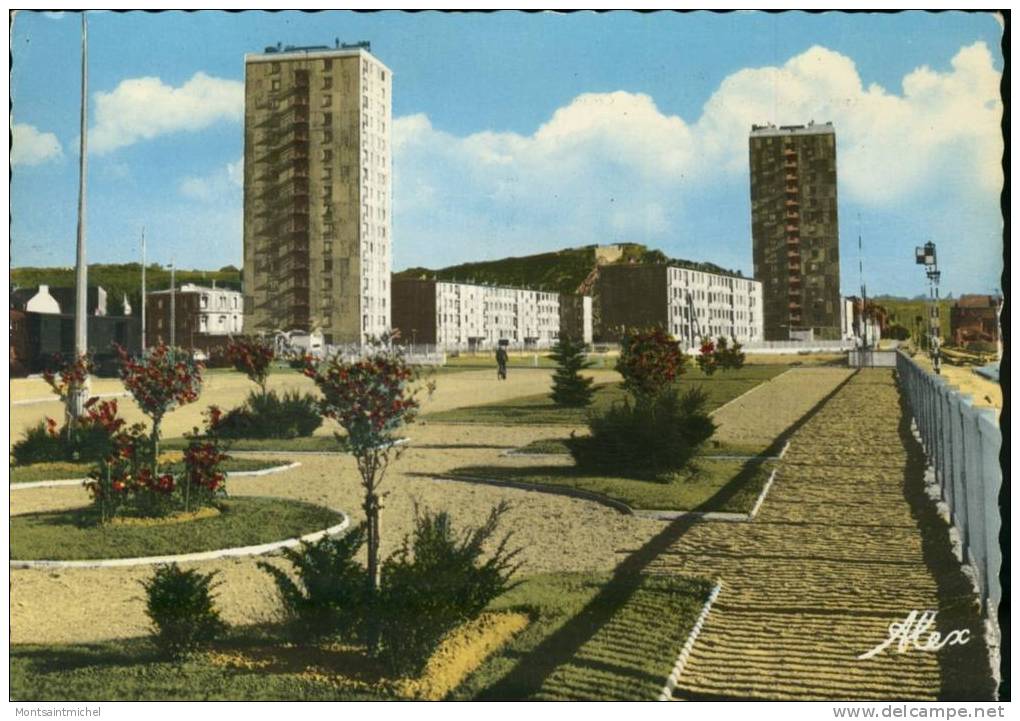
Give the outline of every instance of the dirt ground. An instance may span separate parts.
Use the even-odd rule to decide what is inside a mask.
[[[943,362],[941,369],[941,374],[951,385],[959,388],[962,394],[971,396],[975,406],[994,409],[1001,411],[1003,403],[1002,385],[976,374],[971,366],[956,366]],[[924,369],[931,371],[932,367],[930,359],[924,353],[919,353],[912,358]]]
[[[384,555],[392,552],[411,527],[416,505],[436,510],[450,510],[457,525],[478,524],[500,500],[512,504],[502,527],[514,530],[516,544],[522,545],[522,573],[611,569],[663,529],[664,522],[628,516],[595,503],[531,491],[475,485],[429,477],[463,465],[530,462],[521,458],[504,458],[504,451],[550,435],[549,429],[538,426],[443,425],[424,422],[409,427],[410,444],[391,468],[386,480],[383,519]],[[139,580],[151,574],[150,567],[97,569],[11,570],[11,643],[83,643],[144,634],[147,629]],[[836,385],[848,371],[836,369],[798,369],[779,376],[716,414],[722,437],[741,440],[762,435],[766,418],[770,426],[791,423]],[[356,523],[362,518],[360,488],[350,456],[301,455],[299,468],[268,476],[230,480],[232,495],[268,495],[306,500],[346,511]],[[228,623],[255,623],[272,618],[279,609],[272,584],[253,559],[230,559],[188,565],[221,573],[218,602]],[[521,370],[500,384],[489,371],[471,371],[439,376],[436,394],[427,402],[426,410],[437,410],[546,391],[549,381],[549,370]],[[88,501],[82,488],[14,490],[9,496],[12,515],[80,505]],[[229,407],[247,388],[236,375],[212,375],[199,407],[215,401]],[[168,428],[187,428],[193,406],[181,410]],[[35,406],[20,406],[22,424],[42,412]],[[273,386],[280,387],[282,379],[303,387],[306,381],[297,376],[278,376]],[[609,381],[611,372],[595,374]]]

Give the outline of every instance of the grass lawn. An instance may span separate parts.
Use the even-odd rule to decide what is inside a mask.
[[[487,657],[449,696],[455,699],[486,698],[577,698],[643,700],[656,698],[711,588],[706,580],[666,576],[634,575],[610,577],[604,574],[553,574],[531,577],[492,604],[490,611],[524,611],[532,621],[507,644]],[[10,697],[18,701],[122,700],[378,700],[395,698],[386,686],[364,682],[373,675],[370,659],[352,665],[350,653],[314,647],[281,647],[268,627],[237,628],[208,653],[198,654],[178,666],[156,658],[146,638],[77,646],[12,646],[10,653]],[[270,659],[269,663],[223,664],[221,658]],[[612,666],[603,660],[611,655]]]
[[[423,419],[434,422],[478,423],[493,424],[538,424],[584,426],[588,410],[584,408],[563,408],[554,404],[547,393],[516,398],[512,400],[453,409],[425,415]],[[730,372],[719,372],[712,376],[706,376],[696,368],[689,368],[677,385],[683,390],[692,387],[700,387],[707,393],[709,411],[717,408],[788,369],[786,365],[757,365]],[[622,401],[627,395],[619,383],[596,384],[597,391],[591,409],[597,412],[604,410],[617,401]]]
[[[671,482],[587,475],[570,466],[537,466],[521,467],[499,466],[472,466],[455,469],[448,474],[455,477],[488,479],[526,484],[558,486],[595,493],[626,504],[635,510],[660,510],[746,513],[750,512],[772,469],[772,463],[759,460],[746,461],[699,458],[692,469],[682,472]]]
[[[224,442],[230,447],[228,451],[275,451],[340,452],[340,446],[333,435],[316,435],[307,437],[270,439],[243,438],[239,439],[230,439]],[[169,438],[161,442],[161,447],[170,450],[183,450],[189,442],[183,438]]]
[[[93,522],[95,517],[92,507],[11,516],[10,521],[10,558],[20,560],[50,559],[65,560],[139,557],[188,553],[259,544],[281,540],[321,530],[339,523],[343,516],[329,509],[303,502],[275,498],[235,497],[218,502],[222,513],[213,517],[183,522],[144,526],[122,525],[97,526]]]
[[[85,479],[94,465],[86,463],[56,462],[10,467],[10,483],[14,484],[54,480],[74,479],[78,478]],[[289,460],[269,458],[231,458],[223,463],[223,469],[228,472],[237,472],[261,470],[288,464]],[[181,464],[174,464],[171,468],[176,471],[182,470]],[[184,448],[186,444],[182,443],[180,448]],[[173,446],[166,449],[173,450]]]
[[[450,696],[455,699],[628,700],[656,700],[710,591],[712,583],[703,579],[636,574],[608,577],[602,574],[567,573],[532,577],[493,604],[493,608],[527,608],[532,614],[532,623],[478,669]]]
[[[705,444],[699,455],[703,457],[734,456],[744,456],[748,457],[759,456],[768,449],[764,443],[730,443],[721,441],[711,440]],[[548,454],[555,455],[570,454],[564,438],[547,438],[534,441],[516,450],[517,453],[526,454]]]

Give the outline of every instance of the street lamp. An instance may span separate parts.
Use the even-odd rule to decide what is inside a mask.
[[[940,374],[941,359],[940,354],[940,336],[939,299],[938,286],[941,273],[938,269],[935,243],[930,241],[923,246],[915,247],[915,263],[924,266],[929,283],[929,352],[931,357],[934,373]]]

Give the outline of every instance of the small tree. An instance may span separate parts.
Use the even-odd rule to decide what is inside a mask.
[[[276,357],[275,346],[271,340],[263,336],[234,338],[227,346],[227,357],[237,371],[245,373],[248,378],[259,387],[261,395],[265,398],[267,391],[266,386],[272,363]]]
[[[143,412],[152,419],[151,441],[153,457],[158,464],[160,428],[163,417],[174,408],[193,402],[198,398],[201,389],[203,365],[192,358],[191,354],[180,349],[173,349],[162,343],[152,348],[140,359],[133,359],[119,344],[116,349],[120,359],[120,376],[123,383]]]
[[[621,348],[616,370],[624,377],[623,388],[632,394],[638,403],[649,400],[670,387],[683,372],[686,358],[678,342],[661,327],[655,327],[648,329],[629,330],[625,332],[621,341]]]
[[[397,431],[403,426],[414,421],[420,405],[418,399],[420,371],[408,364],[399,348],[392,345],[387,337],[369,356],[347,362],[338,353],[317,367],[310,358],[306,362],[305,374],[313,380],[323,395],[320,407],[324,415],[337,421],[346,433],[346,439],[338,434],[338,438],[356,459],[364,494],[363,508],[365,513],[369,595],[374,598],[380,588],[380,520],[381,504],[380,487],[389,463],[399,455]],[[369,645],[374,648],[377,643],[377,634],[370,633]],[[431,394],[434,385],[430,383],[426,386]]]
[[[586,359],[584,343],[574,341],[567,337],[562,337],[549,355],[557,362],[557,369],[553,376],[553,387],[551,396],[556,405],[568,407],[583,407],[591,404],[595,390],[592,386],[594,379],[582,376],[579,371],[590,367],[594,364]]]
[[[731,346],[726,337],[721,336],[714,342],[709,338],[703,338],[696,361],[700,369],[707,375],[712,375],[717,369],[728,370],[736,370],[743,367],[746,357],[742,350],[742,345],[733,337]]]

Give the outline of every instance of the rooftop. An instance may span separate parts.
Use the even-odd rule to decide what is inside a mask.
[[[818,123],[812,121],[805,125],[790,125],[776,126],[772,124],[760,125],[752,125],[751,137],[774,136],[799,135],[820,134],[833,134],[835,131],[832,122]]]
[[[371,57],[385,67],[376,56],[371,53],[371,43],[367,41],[360,41],[353,43],[341,43],[339,39],[335,37],[333,46],[327,45],[310,45],[306,46],[286,45],[278,43],[274,46],[265,46],[263,53],[250,53],[245,55],[245,63],[289,61],[294,60],[304,60],[322,58],[350,57],[364,54]]]

